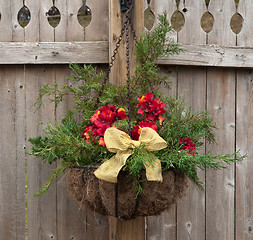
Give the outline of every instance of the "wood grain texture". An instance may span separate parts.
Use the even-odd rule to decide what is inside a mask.
[[[85,28],[85,40],[88,41],[95,40],[100,41],[104,41],[109,39],[109,1],[107,0],[102,1],[100,0],[86,0],[86,5],[91,9],[92,17],[91,23]]]
[[[177,239],[205,239],[205,194],[196,185],[189,181],[188,189],[185,196],[177,203],[177,220],[178,224],[177,229]],[[178,95],[185,93],[183,97],[188,107],[192,107],[192,111],[193,113],[205,111],[206,107],[206,68],[194,68],[183,66],[185,67],[178,67]],[[200,22],[201,16],[206,9],[205,1],[198,2],[194,0],[189,0],[183,3],[184,15],[185,23],[181,31],[178,32],[178,42],[184,44],[206,44],[206,34],[200,27]],[[205,184],[205,171],[198,171],[198,175],[201,181]],[[201,153],[205,153],[205,148],[203,148]]]
[[[28,239],[44,239],[57,238],[57,233],[56,196],[56,184],[54,182],[47,193],[38,197],[34,197],[33,194],[37,192],[41,186],[47,182],[52,170],[56,168],[56,164],[49,165],[49,164],[33,157],[34,156],[27,156],[28,162],[27,161],[28,203],[27,202],[28,210],[28,217],[27,221],[28,227]],[[26,66],[26,100],[27,112],[26,116],[27,138],[34,137],[42,134],[42,129],[46,125],[37,125],[39,121],[46,122],[50,119],[54,122],[54,104],[50,103],[48,99],[45,99],[45,107],[40,109],[35,113],[31,107],[37,98],[39,89],[46,83],[51,84],[55,77],[54,70],[54,66]],[[31,151],[30,144],[28,144],[28,151]]]
[[[141,217],[128,221],[122,221],[109,217],[109,240],[129,240],[133,239],[138,240],[145,240],[145,218]],[[109,0],[109,54],[111,58],[114,50],[124,22],[125,20],[125,13],[121,13],[120,5],[119,1]],[[122,85],[126,83],[126,40],[124,37],[123,39],[110,74],[110,82],[117,85]],[[138,8],[133,12],[134,15],[133,20],[133,24],[135,27],[137,36],[139,36],[141,32],[144,27],[144,2],[141,0],[135,2],[134,7]],[[133,61],[134,41],[131,35],[130,37],[130,51],[129,56],[131,61],[129,65],[133,66]],[[129,26],[130,35],[132,34]],[[130,69],[133,70],[132,66]]]
[[[173,240],[177,240],[177,208],[175,204],[168,210],[158,216],[147,217],[146,224],[147,222],[147,231],[146,236],[147,240],[166,240],[168,239]],[[172,0],[168,1],[164,0],[160,1],[161,0],[152,0],[150,3],[150,9],[154,14],[156,18],[152,31],[157,25],[158,21],[157,19],[158,15],[164,13],[162,12],[167,12],[168,16],[167,17],[169,21],[173,12],[177,10],[176,2]],[[162,92],[166,95],[177,96],[177,90],[178,86],[177,79],[177,68],[169,67],[166,69],[163,65],[162,71],[169,72],[170,76],[169,79],[172,83],[172,87],[170,91],[166,90],[162,87]],[[174,32],[169,35],[173,38],[176,43],[177,41],[177,34],[178,33]]]
[[[235,152],[235,81],[236,77],[234,69],[224,69],[220,70],[216,68],[207,69],[207,109],[213,116],[218,128],[215,132],[217,145],[207,146],[207,151],[217,154],[222,153]],[[206,177],[206,230],[207,240],[212,239],[223,240],[225,239],[234,240],[234,204],[235,190],[234,167],[232,164],[229,169],[217,171],[208,171]],[[219,44],[225,46],[236,46],[236,36],[232,31],[229,24],[230,19],[235,11],[235,6],[234,1],[225,0],[216,4],[212,1],[210,1],[209,10],[213,15],[215,20],[214,28],[208,35],[208,44]]]
[[[185,196],[184,196],[178,201],[177,208],[177,235],[178,239],[205,239],[205,193],[199,189],[196,185],[190,181],[188,181],[188,188]],[[178,67],[178,94],[185,92],[183,97],[188,107],[192,107],[192,112],[196,113],[197,112],[205,111],[206,105],[206,69],[204,68]],[[205,171],[198,171],[198,175],[201,181],[205,184]],[[202,148],[200,153],[205,153],[205,148]]]
[[[70,62],[75,63],[108,63],[108,42],[97,42],[60,42],[56,43],[52,42],[48,43],[24,42],[26,43],[0,43],[0,53],[3,61],[0,60],[0,64],[69,64]]]
[[[78,240],[83,238],[86,234],[87,220],[86,211],[79,208],[70,197],[65,186],[65,176],[63,175],[58,177],[57,178],[57,225],[58,239],[65,240],[74,239]],[[63,84],[67,84],[71,85],[71,81],[67,80],[67,78],[71,72],[68,65],[59,65],[55,67],[55,80],[60,87]],[[56,110],[56,120],[60,122],[65,115],[68,109],[72,109],[72,97],[65,97],[63,102],[59,104],[58,108]]]
[[[236,164],[236,202],[235,225],[236,226],[235,233],[236,239],[249,240],[253,238],[253,188],[252,184],[253,178],[252,174],[253,164],[252,160],[253,156],[252,139],[253,141],[253,126],[251,121],[253,114],[253,80],[252,69],[246,70],[238,69],[237,74],[236,122],[236,149],[240,149],[242,155],[243,154],[247,153],[248,155],[247,159],[240,163]],[[253,6],[251,1],[247,0],[239,3],[238,12],[244,17],[244,21],[242,30],[237,37],[237,45],[241,47],[249,46],[253,46],[252,33],[252,23],[253,17],[250,10]]]
[[[0,210],[0,239],[3,240],[7,239],[14,240],[23,240],[25,237],[25,131],[24,127],[25,117],[25,99],[24,76],[23,67],[21,66],[13,68],[13,66],[0,66],[0,73],[1,83],[0,94],[1,98],[0,102],[1,116],[0,115],[1,122],[0,133],[1,131],[0,146],[1,151],[0,160]]]
[[[121,221],[113,217],[109,217],[109,240],[145,240],[145,228],[143,224],[144,217],[137,217],[136,219],[127,221]]]
[[[236,234],[236,239],[249,240],[253,238],[253,188],[251,183],[253,182],[253,176],[252,174],[253,166],[252,162],[253,158],[253,150],[252,146],[253,136],[253,127],[252,123],[253,109],[253,77],[252,70],[238,70],[237,79],[237,87],[236,120],[236,149],[240,149],[241,154],[248,154],[247,159],[237,164],[236,165],[236,214],[235,218]]]
[[[49,23],[47,19],[48,12],[49,10],[53,5],[53,1],[51,0],[42,0],[44,1],[40,1],[39,12],[39,40],[41,42],[51,42],[55,41],[54,29]],[[38,31],[34,31],[37,32],[38,32]]]
[[[41,7],[41,2],[39,1],[29,0],[25,0],[25,3],[28,8],[29,8],[31,16],[31,19],[29,23],[25,28],[24,30],[25,32],[25,42],[37,42],[41,41],[40,36],[41,34],[40,29],[41,23],[40,25],[41,19],[40,21],[41,17],[44,17],[46,20],[46,15],[42,16],[41,15],[42,10]],[[46,22],[42,22],[45,24],[48,24],[47,19]],[[49,10],[48,8],[47,12]]]
[[[84,1],[80,0],[71,1],[73,0],[67,0],[68,18],[67,23],[68,21],[67,30],[66,28],[67,34],[67,40],[70,41],[84,41],[85,39],[85,34],[84,29],[79,23],[77,18],[77,14],[79,10],[82,6]]]
[[[20,42],[24,41],[25,33],[25,32],[24,28],[21,27],[18,21],[18,19],[17,15],[19,11],[23,6],[23,1],[19,0],[11,0],[11,15],[12,23],[11,27],[12,35],[12,41],[20,41]]]
[[[0,0],[0,11],[1,15],[0,28],[0,32],[5,34],[0,34],[0,41],[6,41],[4,42],[12,41],[12,16],[11,7],[11,3],[10,1],[6,2],[5,0]]]
[[[68,7],[67,0],[56,0],[55,3],[55,5],[59,10],[61,17],[59,24],[55,29],[54,27],[54,34],[55,42],[64,42],[68,41],[68,38],[69,32],[67,31],[68,27]]]
[[[177,238],[177,210],[176,205],[174,205],[168,210],[157,216],[146,217],[146,240],[176,240]],[[163,73],[168,74],[168,79],[171,83],[171,89],[167,89],[162,86],[160,87],[161,93],[165,95],[166,96],[170,96],[177,97],[177,91],[178,87],[177,78],[177,67],[165,66],[161,66],[160,71]]]
[[[109,63],[108,56],[109,42],[105,41],[86,41],[84,42],[24,42],[0,42],[0,53],[1,55],[0,64],[67,64],[71,62],[76,63]],[[203,66],[212,67],[224,67],[228,68],[230,67],[253,68],[253,48],[247,47],[227,47],[216,44],[203,45],[195,44],[193,45],[180,43],[180,47],[186,51],[177,55],[159,58],[157,63],[161,65]],[[28,38],[28,34],[26,30],[26,38]]]
[[[109,0],[109,59],[111,59],[111,57],[116,46],[116,44],[120,35],[122,27],[123,27],[123,13],[121,13],[119,1]],[[126,78],[126,43],[125,39],[121,41],[121,45],[118,50],[115,61],[114,62],[112,70],[110,74],[110,78],[109,78],[111,83],[120,85],[124,85]]]

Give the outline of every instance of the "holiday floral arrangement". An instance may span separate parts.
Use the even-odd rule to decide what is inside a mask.
[[[109,83],[103,84],[104,72],[99,70],[96,66],[88,65],[82,66],[75,64],[70,65],[73,73],[70,78],[73,82],[73,86],[66,85],[58,86],[55,82],[52,86],[46,85],[40,90],[40,94],[35,106],[40,107],[43,103],[42,99],[46,96],[58,106],[66,95],[71,95],[74,103],[73,109],[68,111],[61,122],[47,123],[44,132],[44,137],[40,136],[28,139],[32,146],[31,154],[50,164],[60,158],[58,166],[53,172],[49,182],[42,186],[38,194],[47,191],[53,179],[67,169],[78,167],[96,167],[94,173],[97,178],[113,183],[117,182],[118,175],[122,172],[134,179],[133,186],[136,198],[145,194],[142,187],[143,183],[141,176],[144,169],[148,181],[163,182],[163,173],[170,169],[177,172],[184,174],[198,186],[203,189],[202,184],[197,174],[198,170],[217,169],[227,167],[223,164],[231,164],[241,160],[246,156],[239,156],[238,152],[226,154],[201,153],[200,148],[206,143],[215,143],[215,137],[213,133],[215,126],[212,118],[208,112],[191,113],[191,108],[187,108],[182,96],[177,97],[165,96],[159,92],[159,87],[169,88],[168,76],[160,73],[156,61],[159,56],[176,54],[182,51],[166,34],[172,30],[167,20],[166,14],[159,16],[159,24],[153,32],[147,32],[137,41],[135,54],[136,62],[134,74],[126,86],[115,86]]]

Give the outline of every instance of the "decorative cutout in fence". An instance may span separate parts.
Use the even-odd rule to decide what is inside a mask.
[[[213,15],[209,12],[208,11],[204,13],[201,18],[201,26],[203,30],[207,33],[209,33],[213,28],[214,23],[214,19]]]
[[[91,10],[88,6],[84,5],[78,10],[77,17],[78,21],[80,25],[84,28],[86,28],[90,23],[92,18],[92,14]]]
[[[242,28],[243,24],[243,20],[244,20],[242,16],[237,12],[232,16],[230,23],[231,28],[232,30],[235,34],[239,34]]]
[[[154,25],[155,19],[154,13],[151,10],[149,6],[145,11],[144,14],[144,26],[149,30],[151,30],[152,29]]]
[[[181,11],[177,10],[172,14],[171,19],[171,24],[175,31],[178,32],[182,29],[185,23],[185,19],[184,16]]]
[[[31,19],[31,15],[30,11],[28,7],[24,5],[19,11],[17,17],[18,17],[18,21],[21,27],[25,28],[29,23]]]
[[[61,18],[61,14],[58,8],[54,6],[52,6],[46,14],[47,18],[48,21],[50,25],[54,28],[55,28],[59,25]]]

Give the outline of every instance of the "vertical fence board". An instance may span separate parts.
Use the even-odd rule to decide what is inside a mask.
[[[170,209],[162,213],[161,215],[157,216],[151,216],[146,218],[146,239],[149,240],[176,240],[177,238],[176,234],[177,230],[176,219],[176,206],[172,206]],[[163,73],[169,74],[169,80],[171,83],[171,88],[170,90],[164,89],[166,88],[161,87],[161,91],[164,95],[168,96],[172,96],[176,97],[177,93],[177,68],[175,67],[164,67],[166,66],[160,68]]]
[[[19,11],[23,6],[23,0],[11,0],[11,7],[12,23],[11,27],[12,31],[12,41],[20,41],[20,42],[24,41],[24,28],[21,27],[18,21],[18,17],[17,16]]]
[[[57,177],[57,221],[58,239],[64,240],[75,239],[79,240],[80,239],[84,239],[86,236],[86,211],[79,208],[69,196],[65,187],[65,175]],[[67,78],[70,74],[70,70],[68,66],[59,65],[54,68],[56,73],[55,80],[60,87],[63,84],[70,84]],[[67,110],[72,108],[72,97],[66,97],[63,102],[59,104],[59,106],[56,110],[56,118],[59,123],[65,115]]]
[[[25,41],[28,42],[39,42],[40,40],[40,12],[41,10],[40,5],[40,1],[28,0],[25,1],[26,5],[29,9],[31,14],[31,18],[29,23],[25,28]],[[46,16],[43,17],[46,18]]]
[[[159,239],[164,240],[168,239],[173,240],[177,240],[177,219],[176,217],[177,213],[176,204],[170,208],[170,209],[158,216],[146,217],[147,229],[147,240],[157,240]],[[167,14],[167,18],[170,22],[172,15],[177,9],[175,0],[168,0],[170,1],[162,0],[152,0],[150,3],[150,9],[154,14],[156,18],[153,29],[157,26],[158,21],[157,19],[158,15],[164,12],[168,13]],[[177,95],[177,68],[169,68],[171,72],[171,76],[170,79],[172,83],[172,89],[168,92],[164,94],[175,96]],[[172,37],[177,43],[177,34],[178,33],[174,32],[170,34],[171,39]]]
[[[217,154],[219,153],[234,152],[235,136],[235,71],[232,69],[216,69],[214,68],[207,71],[207,110],[210,111],[219,130],[215,131],[217,145],[207,146],[207,150]],[[207,240],[212,239],[234,239],[234,166],[232,165],[229,170],[211,171],[207,171],[206,186],[206,232]],[[218,2],[210,1],[209,10],[214,17],[214,25],[213,29],[208,35],[208,44],[220,44],[224,46],[236,46],[236,37],[230,27],[230,19],[235,11],[235,5],[234,1],[226,0]]]
[[[47,14],[49,10],[53,5],[53,1],[51,0],[42,0],[44,1],[40,1],[39,22],[39,41],[42,42],[52,42],[55,40],[54,37],[54,29],[49,23],[47,19]]]
[[[83,5],[83,1],[81,0],[71,1],[73,0],[67,0],[68,16],[68,26],[67,31],[68,41],[84,41],[85,37],[84,34],[84,30],[82,26],[78,23],[77,15],[78,11],[81,7]]]
[[[205,196],[204,192],[199,189],[195,184],[190,181],[188,183],[188,189],[185,196],[178,202],[177,207],[177,232],[178,239],[205,239]],[[188,67],[178,67],[178,94],[179,94],[185,91],[184,99],[188,107],[192,106],[192,112],[196,113],[197,112],[204,111],[206,106],[206,68],[195,69]],[[198,171],[198,175],[203,183],[205,183],[205,172],[201,171]],[[202,153],[206,151],[203,148]]]
[[[1,115],[1,138],[0,177],[1,181],[0,194],[0,239],[3,240],[7,239],[12,240],[23,240],[25,236],[25,159],[24,148],[25,144],[24,123],[25,118],[24,113],[25,106],[24,95],[24,78],[22,65],[13,69],[12,66],[1,66],[0,70],[1,86],[0,92],[1,99],[0,103]]]
[[[207,150],[212,152],[213,154],[230,153],[234,152],[235,136],[235,74],[233,70],[217,69],[209,69],[207,75],[207,109],[211,114],[213,116],[218,128],[215,132],[216,140],[217,144],[209,145],[207,146]],[[219,240],[226,239],[234,239],[234,168],[232,164],[229,169],[216,171],[209,170],[207,173],[206,186],[206,233],[207,239],[215,239]]]
[[[236,239],[249,240],[253,238],[253,189],[252,185],[253,179],[252,173],[253,169],[252,159],[253,161],[253,150],[252,146],[253,136],[253,127],[252,123],[253,109],[253,77],[252,70],[238,70],[237,87],[237,100],[236,111],[237,115],[236,124],[236,135],[237,137],[236,148],[241,150],[241,154],[248,154],[247,159],[240,163],[236,164],[236,222]]]
[[[28,210],[28,240],[39,239],[48,239],[52,238],[57,239],[56,212],[56,183],[52,184],[48,192],[38,197],[34,197],[33,194],[37,192],[42,184],[46,183],[51,173],[52,169],[56,168],[56,164],[49,165],[48,163],[43,162],[39,159],[35,159],[33,156],[28,158],[27,170],[28,186],[28,204],[27,202]],[[38,125],[37,122],[46,122],[50,119],[54,122],[54,104],[50,103],[48,99],[45,99],[44,106],[35,113],[33,112],[34,108],[30,108],[37,98],[39,89],[46,83],[51,84],[55,77],[54,66],[26,66],[26,97],[27,115],[26,119],[27,133],[27,137],[35,137],[42,134],[42,129],[46,125]],[[31,151],[29,144],[28,151]]]
[[[5,42],[12,41],[12,19],[11,10],[12,8],[11,3],[10,1],[6,2],[5,0],[0,0],[0,11],[1,15],[0,26],[0,32],[4,34],[0,34],[0,41]]]
[[[177,239],[205,239],[205,195],[196,185],[189,181],[189,186],[186,195],[177,203]],[[200,68],[178,67],[178,95],[185,92],[184,98],[188,107],[192,107],[192,112],[197,112],[204,111],[206,107],[206,68]],[[185,23],[181,31],[178,32],[178,42],[186,44],[206,44],[206,33],[201,29],[200,22],[201,17],[206,8],[204,1],[189,0],[183,3]],[[198,174],[202,182],[205,183],[205,171],[198,171]],[[204,148],[202,152],[206,152]]]
[[[67,0],[56,0],[55,2],[55,6],[59,9],[61,17],[59,24],[54,30],[55,37],[55,41],[58,42],[66,42],[68,38],[67,39],[68,31],[67,33],[68,25],[68,15]]]
[[[87,0],[87,6],[91,9],[92,17],[91,23],[89,24],[85,30],[85,39],[86,41],[95,40],[108,40],[109,28],[109,13],[108,0],[100,1],[102,0]]]
[[[236,239],[249,240],[253,238],[253,188],[252,184],[253,178],[252,174],[253,166],[253,150],[252,146],[253,136],[253,127],[252,123],[253,109],[253,78],[252,69],[246,70],[240,69],[242,70],[238,70],[237,79],[237,93],[236,116],[236,135],[237,139],[236,144],[236,148],[241,150],[241,154],[248,153],[247,159],[240,163],[236,164],[236,208],[235,223]],[[253,36],[252,27],[253,18],[252,13],[253,2],[249,0],[245,0],[239,2],[238,12],[242,15],[244,19],[242,31],[237,35],[237,45],[242,47],[247,46],[253,46],[252,34]]]

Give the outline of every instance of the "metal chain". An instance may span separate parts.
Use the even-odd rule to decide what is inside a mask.
[[[132,0],[128,0],[127,3],[127,7],[128,9],[126,13],[126,18],[123,25],[120,35],[116,43],[116,46],[111,57],[107,72],[103,82],[99,93],[97,98],[97,102],[95,106],[96,109],[100,101],[100,98],[107,82],[108,82],[109,76],[110,73],[117,55],[118,54],[118,50],[120,46],[122,40],[125,33],[126,31],[126,47],[127,75],[127,87],[128,91],[127,93],[128,113],[128,124],[130,129],[130,126],[130,98],[130,56],[129,58],[130,52],[130,43],[129,30],[129,26],[130,26],[133,37],[136,43],[137,38],[133,25],[131,21],[131,9],[132,11],[134,5],[134,1]]]
[[[130,85],[131,78],[130,73],[130,45],[129,30],[129,26],[127,26],[126,31],[126,67],[127,73],[126,71],[127,81],[127,97],[128,111],[127,115],[128,119],[128,124],[129,128],[128,131],[130,135],[130,121],[131,123],[130,116]]]
[[[126,19],[122,28],[121,33],[117,40],[115,49],[113,50],[113,54],[110,59],[109,65],[107,70],[106,75],[102,84],[102,86],[99,93],[97,98],[97,102],[95,106],[96,109],[100,101],[100,98],[107,82],[109,78],[109,75],[113,66],[114,62],[116,58],[117,53],[118,55],[118,50],[120,46],[121,40],[122,42],[123,36],[124,34],[129,21],[130,20]]]

